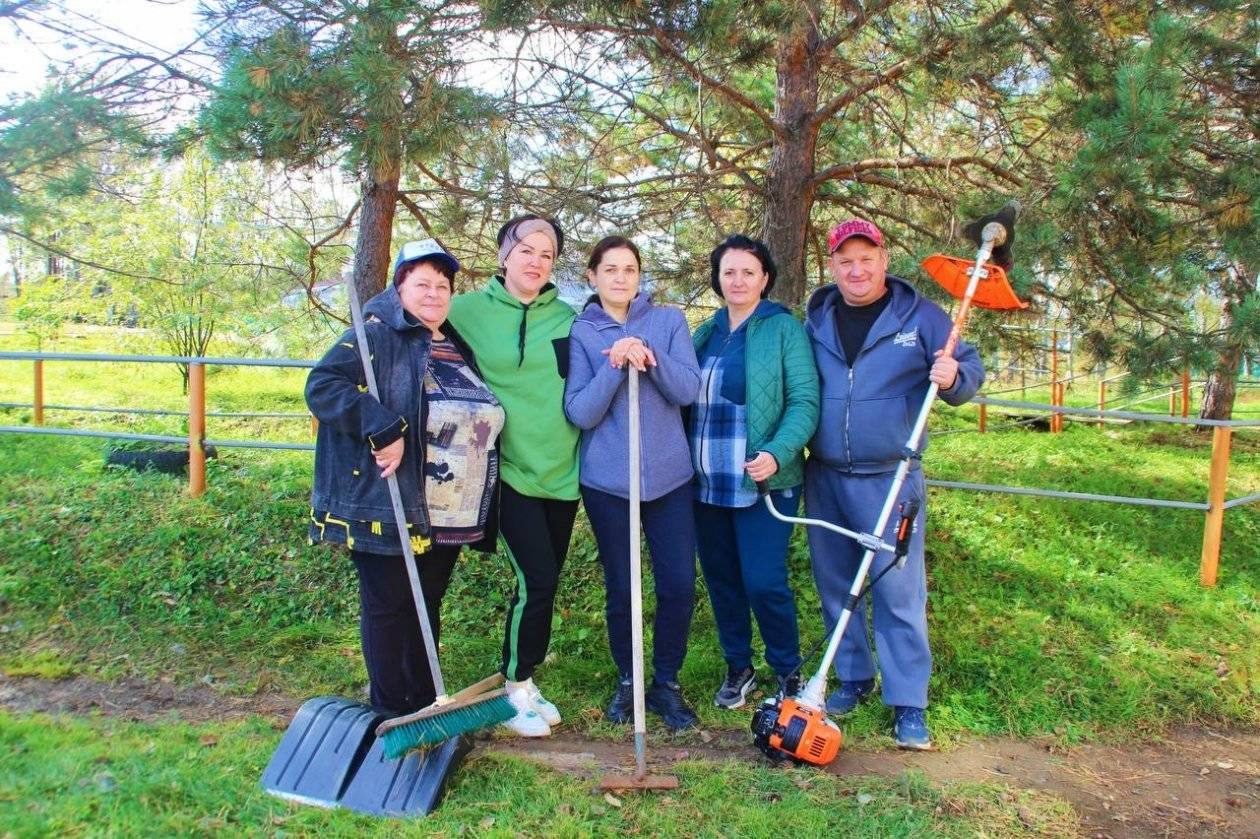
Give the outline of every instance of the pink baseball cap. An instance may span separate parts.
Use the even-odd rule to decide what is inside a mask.
[[[846,241],[856,235],[867,239],[877,246],[884,247],[884,242],[882,233],[874,223],[858,218],[853,218],[837,224],[830,230],[828,238],[829,253],[833,253]]]

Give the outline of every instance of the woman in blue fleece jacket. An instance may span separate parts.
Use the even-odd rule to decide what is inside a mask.
[[[695,726],[699,720],[683,698],[677,677],[684,659],[694,604],[694,527],[691,483],[693,472],[680,409],[694,402],[699,388],[699,369],[685,319],[677,308],[654,305],[648,295],[639,293],[640,259],[638,248],[626,237],[610,236],[597,243],[588,260],[588,279],[596,291],[571,329],[569,374],[565,390],[565,414],[581,430],[579,479],[583,501],[597,541],[606,581],[606,610],[610,648],[621,678],[606,713],[611,722],[628,722],[632,716],[629,536],[628,366],[641,371],[639,394],[641,426],[653,443],[641,449],[641,515],[653,566],[657,604],[654,622],[653,679],[645,704],[674,730]]]

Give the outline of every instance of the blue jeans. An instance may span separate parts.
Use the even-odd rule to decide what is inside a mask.
[[[720,645],[728,665],[738,669],[752,665],[752,632],[750,612],[755,616],[766,650],[766,661],[779,676],[787,675],[800,666],[798,623],[794,594],[788,583],[787,552],[792,526],[773,518],[760,498],[753,506],[744,508],[728,508],[695,502],[698,553],[715,618]],[[800,499],[799,487],[771,492],[775,507],[785,515],[795,515]]]
[[[656,610],[653,622],[652,660],[655,680],[659,682],[676,682],[685,656],[695,598],[694,523],[691,497],[694,488],[688,483],[657,499],[640,504],[641,519],[651,558],[656,597]],[[621,677],[629,679],[632,671],[629,551],[629,503],[627,499],[585,486],[581,489],[584,504],[595,535],[606,583],[606,614],[610,650]]]

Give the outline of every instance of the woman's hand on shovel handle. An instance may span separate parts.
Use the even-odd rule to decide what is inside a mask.
[[[381,477],[386,478],[395,473],[402,460],[405,444],[405,439],[400,437],[392,443],[374,452],[374,457],[377,464],[382,469]]]

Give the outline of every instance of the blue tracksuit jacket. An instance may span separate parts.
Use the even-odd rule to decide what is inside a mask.
[[[835,308],[841,292],[833,283],[814,291],[807,304],[806,322],[820,378],[821,414],[818,428],[809,445],[810,456],[833,468],[852,473],[873,474],[895,470],[928,388],[928,373],[951,328],[951,320],[938,305],[921,296],[907,281],[890,275],[886,278],[893,297],[872,327],[853,365],[848,364],[835,329]],[[982,385],[985,374],[975,348],[960,341],[954,353],[959,362],[958,377],[951,389],[940,391],[940,397],[950,405],[961,405],[973,397]],[[926,448],[926,434],[919,450]]]

